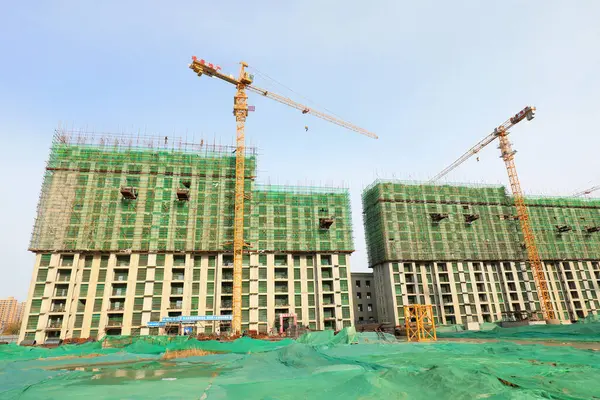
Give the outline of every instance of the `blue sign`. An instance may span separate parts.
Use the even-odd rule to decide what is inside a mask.
[[[147,327],[163,327],[167,324],[165,322],[151,321],[150,320],[147,324]]]
[[[187,322],[208,321],[232,321],[232,315],[209,315],[207,316],[188,316],[166,317],[162,318],[162,323],[183,323]]]

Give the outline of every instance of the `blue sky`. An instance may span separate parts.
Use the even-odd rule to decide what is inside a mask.
[[[26,298],[34,258],[27,251],[46,158],[53,132],[59,122],[77,128],[111,132],[128,132],[204,138],[224,144],[233,144],[235,125],[231,112],[234,88],[215,79],[195,77],[187,67],[192,54],[221,65],[226,72],[236,73],[240,59],[296,92],[257,77],[255,84],[302,101],[312,100],[342,117],[379,135],[380,140],[373,140],[251,94],[249,103],[258,108],[247,121],[247,142],[260,148],[259,183],[347,186],[351,189],[356,251],[352,258],[353,270],[367,270],[360,204],[360,191],[377,177],[427,180],[528,103],[539,108],[536,119],[515,128],[512,137],[517,153],[516,163],[525,192],[533,194],[564,195],[600,183],[600,165],[597,115],[600,105],[600,1],[398,1],[308,0],[300,2],[263,1],[247,2],[70,1],[5,3],[0,14],[0,180],[3,189],[0,198],[0,297]],[[470,160],[448,177],[449,181],[507,183],[506,173],[494,144],[480,154],[480,161]]]

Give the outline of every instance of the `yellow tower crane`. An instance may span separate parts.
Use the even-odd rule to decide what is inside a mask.
[[[556,317],[553,304],[551,300],[545,275],[529,219],[529,214],[527,209],[514,162],[515,151],[508,139],[508,130],[524,119],[531,120],[535,117],[535,107],[528,106],[499,126],[490,134],[469,150],[453,163],[430,180],[431,184],[440,179],[472,156],[476,154],[486,146],[498,138],[501,157],[504,161],[507,171],[518,217],[524,238],[529,264],[533,272],[534,279],[540,300],[541,310],[546,320],[554,320]]]
[[[236,86],[237,91],[234,97],[234,106],[233,111],[236,121],[236,161],[235,184],[233,252],[234,257],[233,292],[233,310],[232,333],[237,334],[241,333],[241,303],[242,281],[242,258],[244,247],[243,229],[244,225],[244,187],[245,151],[245,137],[244,130],[248,109],[246,90],[259,94],[299,110],[304,114],[310,114],[343,127],[375,139],[379,138],[375,134],[338,118],[310,108],[285,97],[252,85],[254,76],[246,71],[247,63],[241,61],[241,65],[238,78],[220,72],[221,68],[194,56],[189,66],[198,76],[205,75],[218,78]]]

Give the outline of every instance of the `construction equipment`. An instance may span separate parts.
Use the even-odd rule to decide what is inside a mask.
[[[413,304],[404,306],[404,318],[407,341],[416,341],[420,342],[425,341],[437,341],[437,337],[435,323],[433,315],[433,309],[431,304]]]
[[[254,76],[246,71],[247,63],[241,62],[239,77],[235,78],[231,75],[226,75],[220,72],[221,67],[192,56],[192,62],[189,66],[198,76],[205,75],[220,79],[236,86],[237,91],[234,97],[233,113],[236,120],[236,161],[235,184],[233,247],[234,264],[233,285],[233,310],[232,333],[237,334],[241,333],[241,301],[242,279],[242,256],[245,244],[243,235],[244,215],[244,186],[245,150],[245,121],[248,114],[247,90],[261,95],[299,110],[304,114],[310,114],[361,134],[377,139],[376,135],[364,129],[325,113],[310,108],[288,98],[252,85]]]
[[[533,233],[529,220],[529,216],[514,163],[514,157],[515,153],[508,139],[508,130],[524,119],[531,120],[535,117],[535,107],[528,106],[499,126],[490,134],[469,150],[453,163],[430,180],[431,184],[440,179],[493,141],[498,137],[501,156],[505,163],[517,213],[524,239],[529,263],[534,275],[534,279],[540,300],[541,310],[546,320],[555,320],[555,314],[554,307],[551,300],[546,279]]]
[[[575,197],[579,197],[590,194],[591,193],[595,191],[600,189],[600,185],[599,185],[577,193],[572,196]]]

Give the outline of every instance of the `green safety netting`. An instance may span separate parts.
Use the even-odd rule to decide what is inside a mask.
[[[352,328],[335,335],[331,332],[312,332],[298,339],[273,342],[244,338],[231,342],[198,342],[194,339],[154,337],[130,339],[121,337],[108,339],[110,346],[123,346],[103,348],[103,343],[92,343],[79,346],[67,345],[57,349],[22,348],[12,345],[0,346],[0,399],[54,399],[58,398],[129,399],[147,398],[158,399],[371,399],[381,397],[392,399],[590,399],[600,395],[600,358],[596,352],[565,346],[545,346],[540,344],[444,342],[424,343],[387,342],[387,338],[374,333],[356,333]],[[164,360],[157,351],[170,349],[200,348],[215,350],[217,354]],[[91,354],[100,354],[96,357],[84,357]]]
[[[502,328],[494,324],[489,324],[480,331],[465,331],[437,330],[438,338],[460,338],[483,339],[513,339],[536,340],[567,341],[572,341],[591,342],[600,341],[600,323],[595,322],[591,319],[585,323],[578,323],[567,325],[530,325],[508,328]],[[489,325],[494,325],[491,329]]]
[[[465,331],[464,325],[456,324],[452,325],[440,325],[436,326],[436,329],[438,333],[456,332],[460,332]],[[497,325],[493,323],[480,323],[480,329],[481,331],[485,331],[492,330],[498,328],[498,325]]]

